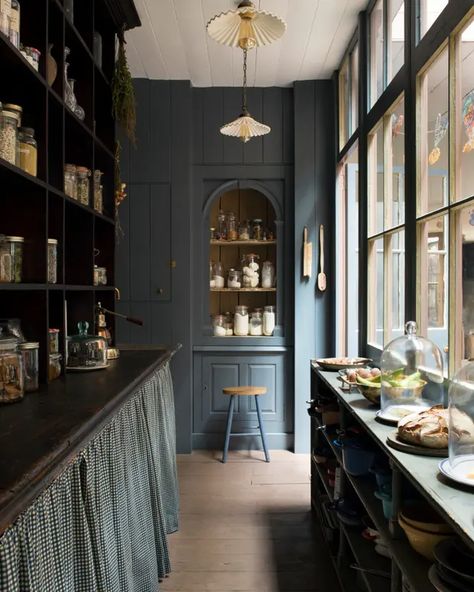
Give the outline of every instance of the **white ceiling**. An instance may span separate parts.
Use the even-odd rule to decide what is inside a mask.
[[[171,80],[190,80],[194,86],[204,87],[217,86],[240,86],[242,81],[242,52],[218,44],[207,35],[206,24],[215,15],[237,7],[238,1],[232,0],[135,0],[143,27],[127,32],[127,48],[129,64],[134,77]],[[253,0],[261,9],[278,15],[287,22],[287,30],[283,38],[271,45],[249,52],[249,86],[289,86],[296,80],[320,79],[329,78],[337,67],[356,28],[358,13],[366,7],[368,0]]]

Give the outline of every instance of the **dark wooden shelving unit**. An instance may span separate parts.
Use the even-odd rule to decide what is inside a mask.
[[[115,305],[114,280],[115,222],[114,179],[115,126],[111,106],[116,33],[123,25],[127,29],[141,25],[132,0],[84,0],[75,3],[74,23],[66,16],[61,0],[21,0],[21,42],[25,45],[35,47],[41,52],[39,71],[35,70],[5,36],[0,33],[0,62],[6,83],[2,88],[0,101],[22,105],[23,111],[22,125],[34,128],[38,146],[38,177],[33,177],[0,158],[0,234],[25,236],[23,260],[23,284],[0,284],[0,318],[20,318],[26,339],[40,342],[40,381],[46,384],[48,373],[48,329],[52,327],[61,329],[60,348],[64,355],[66,324],[65,312],[67,303],[68,330],[73,333],[78,320],[87,320],[92,328],[94,321],[94,306],[99,301],[112,311]],[[64,194],[64,167],[66,163],[85,166],[92,171],[99,169],[103,172],[104,210],[102,214],[93,210],[93,184],[90,178],[90,207],[82,204]],[[75,94],[86,115],[84,121],[80,121],[64,102],[64,47],[69,47],[69,77],[76,79]],[[58,284],[47,284],[47,238],[58,239]],[[46,81],[46,57],[50,43],[58,66],[58,74],[51,88]],[[93,264],[107,268],[108,286],[93,286]],[[102,68],[95,62],[93,51],[94,30],[101,34],[103,46]],[[114,328],[113,318],[108,318],[109,327]]]

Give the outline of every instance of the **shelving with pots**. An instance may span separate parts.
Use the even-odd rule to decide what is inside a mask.
[[[252,189],[228,191],[213,203],[209,219],[210,226],[209,255],[209,310],[211,317],[213,335],[217,337],[251,337],[272,336],[276,325],[277,283],[277,241],[274,209],[264,195]]]

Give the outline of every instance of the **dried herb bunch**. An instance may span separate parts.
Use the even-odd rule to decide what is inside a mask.
[[[130,141],[134,144],[136,143],[136,137],[135,133],[136,127],[136,111],[135,96],[132,79],[126,58],[124,28],[118,34],[119,45],[112,85],[112,109],[113,117],[124,130]]]

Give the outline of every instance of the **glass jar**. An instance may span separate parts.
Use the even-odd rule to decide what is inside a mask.
[[[239,305],[235,307],[234,324],[234,334],[237,336],[247,336],[249,332],[249,320],[248,307],[243,305]]]
[[[0,283],[11,283],[13,280],[13,275],[12,260],[10,244],[6,239],[5,235],[0,235]]]
[[[7,244],[7,249],[9,250],[11,258],[11,281],[15,283],[22,283],[23,257],[23,252],[24,238],[16,236],[5,236],[4,240]]]
[[[259,311],[255,311],[250,314],[250,336],[263,336],[263,322],[262,313]]]
[[[75,165],[71,164],[66,164],[64,171],[64,193],[73,199],[77,199],[77,169]]]
[[[236,216],[233,212],[229,212],[227,215],[227,221],[226,219],[227,227],[227,240],[233,241],[238,239],[237,222]]]
[[[259,284],[259,263],[258,265],[259,256],[251,253],[244,256],[242,260],[242,284],[244,288],[257,288]]]
[[[4,35],[8,37],[10,28],[11,8],[11,0],[0,0],[0,32],[4,34]]]
[[[94,173],[93,189],[94,197],[94,210],[100,213],[103,213],[103,187],[101,184],[101,180],[103,173],[99,170],[95,170]]]
[[[229,270],[228,278],[227,287],[233,289],[240,289],[242,285],[241,279],[242,273],[241,271],[233,269]]]
[[[213,331],[213,335],[219,337],[225,337],[226,335],[225,320],[225,316],[220,314],[216,314],[218,315],[213,315],[212,319]]]
[[[4,109],[0,112],[0,158],[2,158],[11,164],[15,165],[17,161],[17,150],[18,128],[19,121],[18,119],[18,115],[12,111]]]
[[[233,325],[234,321],[232,313],[228,312],[226,312],[224,316],[225,320],[224,324],[226,331],[226,336],[232,336],[233,334]]]
[[[262,240],[263,238],[263,223],[262,219],[254,219],[252,225],[252,239],[255,240]]]
[[[221,210],[220,210],[218,215],[217,222],[217,239],[222,240],[226,240],[227,238],[227,232],[226,217],[225,213]]]
[[[23,367],[22,357],[17,350],[17,339],[9,337],[0,338],[0,403],[9,403],[21,400],[24,396]]]
[[[276,322],[275,307],[270,305],[264,307],[263,318],[263,335],[268,336],[272,336],[274,332]]]
[[[26,342],[19,344],[18,348],[22,357],[24,377],[24,392],[32,392],[38,390],[39,386],[39,342]]]
[[[262,265],[262,279],[261,284],[262,288],[267,288],[265,289],[273,288],[275,284],[275,268],[272,262],[268,261],[264,261]]]
[[[20,4],[18,0],[11,0],[11,8],[10,21],[9,34],[10,42],[17,48],[19,48],[20,42]]]
[[[4,103],[3,106],[4,110],[14,113],[17,117],[18,121],[18,127],[21,127],[22,125],[23,108],[20,105],[11,103]]]
[[[239,240],[250,240],[250,222],[249,220],[245,220],[240,223],[239,228]]]
[[[58,259],[57,258],[58,240],[50,238],[48,240],[48,283],[53,284],[57,284],[57,263]]]
[[[61,376],[62,368],[61,362],[62,360],[62,355],[58,353],[49,355],[48,378],[50,382],[55,380]]]
[[[210,227],[210,239],[211,241],[216,240],[216,228],[214,227]]]
[[[32,47],[29,47],[25,48],[27,52],[27,58],[29,62],[36,71],[39,71],[39,63],[41,55],[41,52],[37,49]]]
[[[33,176],[37,177],[37,143],[34,137],[35,130],[33,128],[21,127],[18,131],[18,136],[20,159],[19,165],[21,169]]]
[[[210,289],[223,289],[225,285],[223,264],[219,261],[214,263],[212,269],[212,278],[210,281]]]
[[[56,328],[49,328],[48,335],[49,333],[49,354],[55,354],[59,353],[59,336],[60,330]]]
[[[89,193],[90,185],[89,180],[90,174],[90,170],[85,167],[80,166],[76,167],[77,187],[77,198],[80,203],[84,205],[89,205]]]
[[[105,267],[102,267],[94,266],[94,286],[108,285],[107,284],[107,271]]]

